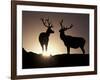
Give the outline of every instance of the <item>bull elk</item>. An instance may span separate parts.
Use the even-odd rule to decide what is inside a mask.
[[[82,50],[83,54],[85,54],[85,50],[84,47],[85,43],[85,39],[81,37],[75,37],[68,35],[67,35],[63,32],[66,31],[72,28],[73,26],[73,24],[72,24],[68,27],[63,25],[63,23],[62,25],[63,21],[62,19],[60,23],[61,29],[59,30],[60,34],[60,36],[61,40],[65,43],[64,44],[67,48],[67,54],[70,54],[70,48],[80,48]]]
[[[55,33],[54,32],[52,29],[53,25],[50,23],[49,18],[47,19],[41,18],[41,20],[44,26],[48,28],[47,29],[46,32],[41,32],[39,36],[39,41],[42,48],[42,51],[46,50],[47,51],[48,44],[49,40],[49,37],[51,33]],[[44,48],[45,45],[45,50]]]

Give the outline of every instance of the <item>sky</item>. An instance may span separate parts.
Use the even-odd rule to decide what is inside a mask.
[[[23,11],[22,14],[22,41],[23,45],[22,43],[23,48],[25,48],[25,50],[29,52],[29,51],[37,53],[42,53],[42,49],[38,39],[39,38],[39,34],[42,32],[46,32],[47,28],[45,27],[40,19],[41,18],[49,18],[50,22],[53,24],[53,28],[51,29],[53,29],[55,33],[50,35],[49,40],[48,47],[48,51],[46,51],[53,55],[67,53],[67,49],[63,42],[60,38],[60,34],[59,31],[61,27],[60,26],[60,22],[63,18],[63,25],[68,26],[71,24],[75,25],[69,30],[65,31],[65,34],[68,35],[76,37],[82,37],[86,40],[85,47],[84,46],[86,54],[89,53],[89,14],[84,14],[80,13],[82,14],[76,13],[62,13],[48,12],[44,12],[28,11]],[[74,49],[75,48],[71,48],[70,51],[71,54],[82,54],[82,52],[80,48]]]

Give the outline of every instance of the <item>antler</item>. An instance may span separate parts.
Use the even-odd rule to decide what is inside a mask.
[[[71,29],[73,26],[73,25],[72,23],[69,27],[65,26],[67,27],[63,26],[62,22],[63,24],[63,18],[60,23],[61,28],[63,28],[65,30]]]
[[[71,29],[73,26],[73,24],[72,24],[68,27],[66,26],[65,30]]]
[[[45,27],[48,27],[47,23],[46,25],[46,20],[44,18],[40,18],[40,21],[41,19]]]
[[[63,20],[63,18],[60,23],[61,28],[64,28],[63,24],[62,26]]]
[[[41,19],[45,27],[53,27],[51,23],[49,22],[49,18],[46,19],[42,18]]]

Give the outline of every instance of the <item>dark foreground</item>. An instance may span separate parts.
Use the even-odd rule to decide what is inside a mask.
[[[64,67],[79,66],[88,66],[89,64],[89,54],[84,54],[86,55],[80,54],[69,54],[71,55],[66,54],[58,55],[47,57],[47,58],[42,56],[42,55],[31,52],[26,52],[23,48],[22,50],[23,54],[21,55],[23,56],[22,59],[22,67],[23,69],[27,69],[30,68],[28,69],[33,68],[41,68],[56,67]]]

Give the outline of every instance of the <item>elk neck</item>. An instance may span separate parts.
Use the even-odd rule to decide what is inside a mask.
[[[46,34],[49,38],[50,34],[50,33],[47,29]]]
[[[60,37],[63,41],[65,38],[65,34],[63,30],[61,33],[60,31]]]

